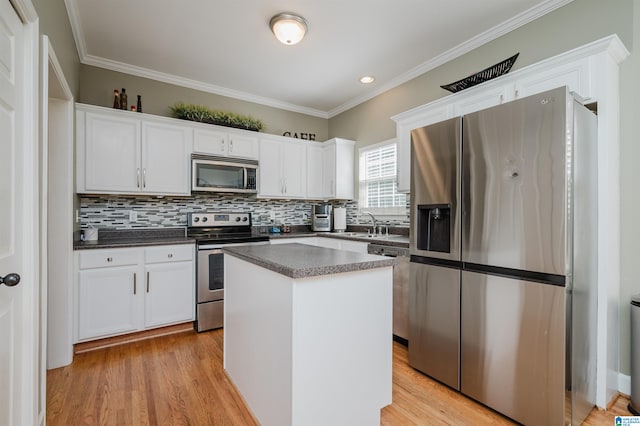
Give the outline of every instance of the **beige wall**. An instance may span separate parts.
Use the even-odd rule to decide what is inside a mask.
[[[64,0],[31,0],[38,14],[40,23],[40,31],[42,35],[47,35],[63,70],[64,75],[75,99],[78,99],[79,93],[79,76],[80,64],[76,47],[68,17]]]
[[[80,76],[80,102],[89,104],[109,107],[113,106],[113,91],[117,89],[126,88],[129,105],[135,104],[138,93],[142,96],[143,112],[163,116],[171,116],[170,107],[178,102],[192,103],[206,106],[213,109],[226,111],[250,116],[262,120],[265,126],[262,132],[281,135],[286,131],[293,133],[315,133],[317,141],[324,141],[328,139],[328,120],[274,108],[205,92],[122,73],[82,64]]]

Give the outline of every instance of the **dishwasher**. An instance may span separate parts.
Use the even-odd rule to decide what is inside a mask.
[[[408,325],[409,321],[408,306],[409,255],[409,248],[373,243],[368,243],[368,253],[373,254],[398,258],[398,262],[393,269],[393,330],[394,340],[405,345],[408,345]]]

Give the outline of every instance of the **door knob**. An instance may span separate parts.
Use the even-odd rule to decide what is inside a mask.
[[[4,277],[0,277],[0,284],[4,284],[7,286],[11,287],[15,286],[20,283],[21,278],[19,274],[14,273],[10,273]]]

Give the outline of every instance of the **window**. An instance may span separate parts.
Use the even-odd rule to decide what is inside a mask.
[[[360,158],[359,197],[360,209],[383,215],[406,215],[406,195],[397,192],[397,146],[395,138],[381,143],[361,148],[359,154]]]

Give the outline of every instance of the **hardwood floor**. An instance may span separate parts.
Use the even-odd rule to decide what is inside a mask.
[[[223,330],[217,330],[205,333],[185,332],[98,350],[75,355],[73,365],[49,371],[47,375],[47,425],[54,425],[254,425],[258,424],[225,374],[222,367]],[[495,412],[430,379],[408,366],[406,348],[394,342],[393,355],[393,404],[383,409],[381,415],[381,425],[510,425],[515,423]],[[627,410],[628,399],[620,396],[609,412],[593,411],[585,424],[589,426],[613,425],[615,415],[630,415]]]

